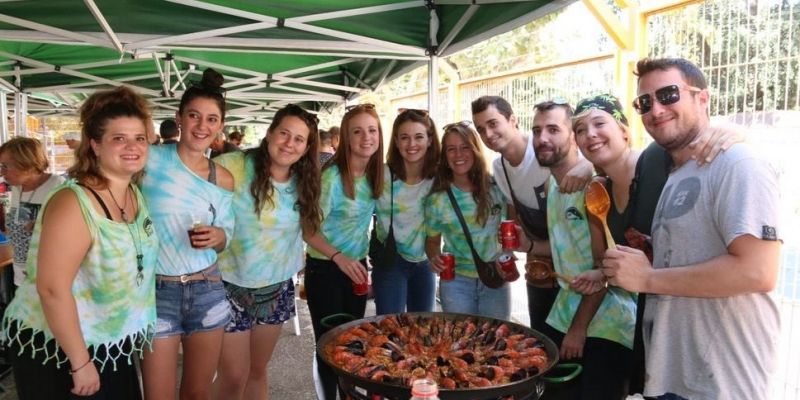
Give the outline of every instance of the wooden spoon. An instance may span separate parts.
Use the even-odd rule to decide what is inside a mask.
[[[561,274],[551,269],[547,263],[537,260],[531,260],[527,262],[526,269],[532,276],[535,279],[540,280],[553,278],[557,278],[569,283],[573,282],[573,278],[566,275]]]
[[[616,245],[608,227],[606,219],[611,205],[610,197],[603,184],[596,181],[591,181],[586,190],[585,197],[586,207],[589,212],[601,220],[604,229],[608,248],[614,248]]]

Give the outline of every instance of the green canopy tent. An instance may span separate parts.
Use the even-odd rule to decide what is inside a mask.
[[[156,119],[173,115],[183,90],[200,76],[205,67],[214,67],[226,76],[226,94],[229,107],[229,124],[266,123],[277,108],[292,102],[316,111],[347,100],[366,90],[374,90],[387,81],[427,62],[435,72],[436,60],[566,6],[574,1],[452,0],[423,1],[357,0],[241,0],[62,0],[34,1],[0,0],[0,83],[2,116],[13,108],[18,128],[24,129],[24,114],[43,115],[73,113],[91,92],[123,84],[132,86],[151,101]],[[430,74],[429,85],[436,87],[435,74]]]

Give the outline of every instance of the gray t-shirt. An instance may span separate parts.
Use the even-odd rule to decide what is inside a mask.
[[[692,400],[768,399],[770,381],[776,367],[776,349],[780,330],[779,313],[771,294],[752,293],[723,298],[697,298],[656,295],[648,295],[643,322],[647,373],[644,395],[651,397],[671,392]],[[739,144],[722,153],[709,166],[699,167],[693,162],[687,162],[671,174],[661,195],[653,222],[654,268],[696,264],[727,253],[727,246],[737,237],[748,234],[764,240],[779,240],[777,232],[779,201],[777,174],[768,162],[760,158],[747,145]]]

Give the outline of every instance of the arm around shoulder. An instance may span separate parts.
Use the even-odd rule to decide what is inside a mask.
[[[224,189],[228,191],[233,191],[235,182],[233,176],[229,170],[223,166],[217,163],[217,185]]]

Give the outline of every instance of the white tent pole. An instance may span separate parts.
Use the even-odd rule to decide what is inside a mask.
[[[8,111],[7,96],[6,92],[0,89],[0,144],[5,143],[9,139],[8,124]]]
[[[428,108],[429,114],[434,118],[438,117],[437,113],[438,85],[439,80],[438,77],[438,64],[439,60],[436,55],[431,55],[428,64]]]
[[[27,114],[27,103],[28,97],[26,93],[20,92],[15,92],[15,136],[28,136],[26,120]]]
[[[438,78],[438,64],[439,60],[436,54],[436,49],[438,45],[438,40],[437,35],[439,28],[439,20],[434,7],[430,7],[429,32],[430,45],[428,49],[429,56],[428,69],[428,112],[433,118],[437,118],[438,94],[439,79]]]
[[[443,52],[450,44],[461,31],[466,24],[472,17],[477,11],[480,6],[476,5],[470,5],[453,28],[442,42],[439,47],[437,52],[440,56]]]
[[[110,26],[104,16],[95,3],[94,0],[84,0],[85,4],[108,36],[111,43],[119,52],[123,52],[123,47],[121,43],[111,27]]]
[[[20,26],[28,29],[48,33],[57,37],[73,39],[81,42],[93,44],[102,47],[108,47],[113,48],[113,46],[107,41],[91,35],[74,32],[54,27],[25,20],[4,14],[0,14],[0,22]]]

